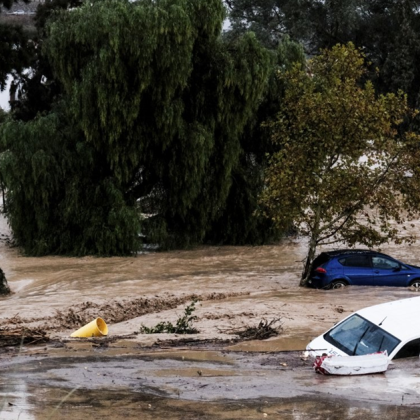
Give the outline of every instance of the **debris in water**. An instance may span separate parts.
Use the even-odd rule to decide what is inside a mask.
[[[2,269],[0,267],[0,295],[7,295],[11,293],[9,286],[4,273]]]
[[[71,337],[100,337],[106,336],[108,333],[108,327],[103,319],[98,317],[71,334]]]
[[[263,319],[259,323],[256,327],[247,326],[241,330],[229,330],[230,334],[238,335],[241,339],[248,340],[262,340],[267,339],[271,337],[277,336],[283,332],[283,326],[280,318],[275,318],[270,321]]]
[[[18,346],[23,344],[27,345],[43,343],[49,341],[49,337],[44,330],[40,329],[31,329],[23,327],[15,329],[11,330],[5,329],[0,329],[0,347],[13,346]]]

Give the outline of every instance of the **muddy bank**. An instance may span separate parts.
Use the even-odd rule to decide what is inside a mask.
[[[172,295],[166,294],[130,299],[111,299],[105,303],[88,301],[75,305],[70,304],[61,310],[55,310],[42,316],[41,310],[37,307],[38,315],[34,317],[20,316],[18,310],[13,317],[0,317],[0,328],[11,329],[18,327],[40,328],[46,331],[52,339],[66,339],[76,329],[99,316],[105,319],[109,327],[109,336],[129,336],[134,340],[147,346],[159,340],[181,339],[182,336],[175,337],[169,334],[140,334],[141,325],[152,327],[161,322],[176,323],[177,319],[183,315],[185,307],[194,299],[200,299],[193,314],[197,316],[194,326],[200,332],[189,337],[196,340],[229,340],[233,331],[248,327],[255,327],[263,320],[280,319],[283,327],[281,336],[269,340],[243,343],[241,348],[248,350],[276,351],[285,348],[285,342],[290,344],[300,340],[300,347],[344,317],[352,312],[370,304],[383,302],[414,296],[415,292],[409,289],[360,287],[331,291],[320,291],[290,287],[279,291],[254,292],[250,290],[241,292],[186,294]],[[4,305],[8,299],[2,299],[0,306]]]
[[[53,316],[28,317],[24,318],[17,314],[10,318],[4,318],[0,319],[0,326],[21,325],[28,326],[39,324],[41,328],[47,331],[51,330],[58,331],[79,327],[89,322],[100,314],[104,318],[110,323],[114,324],[142,316],[146,314],[152,314],[174,309],[194,301],[206,301],[219,300],[248,294],[250,293],[238,293],[233,292],[229,293],[189,294],[180,296],[168,295],[120,300],[114,300],[103,304],[99,304],[91,301],[87,301],[77,305],[73,305],[67,309],[63,310],[57,310]]]

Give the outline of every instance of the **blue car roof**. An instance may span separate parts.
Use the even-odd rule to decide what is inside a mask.
[[[345,254],[366,254],[383,255],[389,257],[389,256],[380,252],[367,249],[345,249],[341,250],[325,251],[321,253],[332,257]]]

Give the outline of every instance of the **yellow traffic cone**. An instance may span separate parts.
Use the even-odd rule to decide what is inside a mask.
[[[102,318],[96,318],[96,319],[87,324],[71,334],[71,337],[100,337],[108,335],[108,327],[105,322]]]

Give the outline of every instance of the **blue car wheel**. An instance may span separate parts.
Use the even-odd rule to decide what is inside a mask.
[[[417,290],[420,290],[420,279],[415,279],[417,280],[413,280],[410,284],[410,287],[412,287]]]
[[[349,284],[344,280],[336,280],[331,283],[330,289],[337,289],[342,288],[347,286]],[[420,283],[419,281],[419,285],[420,287]]]

